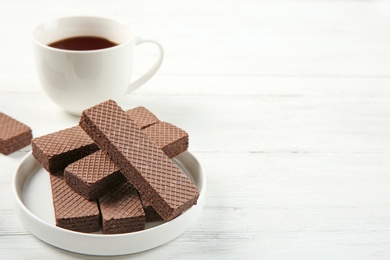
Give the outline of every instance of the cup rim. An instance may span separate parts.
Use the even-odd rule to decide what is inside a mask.
[[[32,36],[34,43],[43,48],[54,51],[65,53],[78,53],[76,54],[89,53],[104,52],[110,50],[120,48],[126,45],[131,42],[135,40],[134,30],[133,26],[121,20],[114,18],[106,16],[81,15],[77,15],[75,16],[63,16],[51,19],[46,20],[42,22],[35,27],[33,31]],[[128,28],[134,34],[130,38],[114,46],[106,48],[93,50],[70,50],[55,48],[43,43],[37,39],[36,34],[39,29],[45,24],[56,21],[65,19],[95,19],[106,20],[117,23]]]

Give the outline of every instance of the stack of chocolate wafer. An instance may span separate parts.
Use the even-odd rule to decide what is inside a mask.
[[[193,183],[173,162],[172,158],[180,154],[188,149],[188,134],[180,128],[166,122],[161,122],[157,117],[144,107],[135,108],[124,112],[114,101],[110,100],[83,111],[79,125],[40,137],[32,139],[32,154],[50,174],[52,194],[57,226],[68,229],[81,232],[95,232],[101,229],[103,233],[111,234],[132,232],[144,229],[146,222],[159,220],[168,221],[176,217],[196,203],[200,192]]]

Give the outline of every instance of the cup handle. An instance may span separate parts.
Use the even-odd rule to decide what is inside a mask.
[[[156,45],[158,47],[159,51],[159,56],[157,60],[151,68],[143,75],[135,81],[130,84],[128,88],[127,94],[144,84],[146,82],[156,73],[160,66],[162,62],[164,54],[162,46],[157,42],[153,40],[148,39],[136,38],[135,41],[135,45],[139,45],[145,43],[152,43]]]

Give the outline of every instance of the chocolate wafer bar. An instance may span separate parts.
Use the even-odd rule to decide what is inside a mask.
[[[99,150],[67,166],[64,171],[64,177],[67,184],[75,191],[84,197],[90,200],[96,199],[103,196],[109,191],[124,184],[127,180],[115,165],[105,153]]]
[[[89,201],[72,190],[65,182],[62,176],[57,176],[50,174],[50,177],[54,209],[55,211],[56,225],[63,228],[75,231],[84,232],[95,232],[100,230],[100,215],[98,205],[96,201]]]
[[[64,171],[64,176],[65,180],[76,192],[89,199],[95,199],[102,196],[111,189],[126,181],[126,178],[121,174],[119,170],[106,154],[100,151],[97,151],[67,166]],[[187,150],[188,146],[188,134],[183,130],[175,126],[165,122],[159,122],[143,130],[168,157],[171,158]]]
[[[79,126],[75,126],[60,131],[32,139],[32,154],[43,167],[48,171],[53,174],[62,172],[66,166],[75,161],[80,159],[89,154],[93,153],[99,149],[97,145],[92,140]]]
[[[143,133],[139,128],[114,101],[110,100],[83,111],[80,121],[80,125],[93,140],[99,145],[100,149],[107,153],[111,159],[118,167],[129,181],[153,207],[164,220],[170,220],[177,216],[190,207],[195,204],[199,195],[199,191],[189,178],[174,164],[172,160],[163,153],[148,136]]]
[[[32,130],[28,126],[5,114],[0,112],[0,153],[7,155],[12,153],[30,144],[32,139]]]
[[[100,210],[102,218],[102,227],[103,233],[108,234],[125,233],[143,230],[145,227],[145,214],[137,190],[129,183],[125,182],[122,186],[117,189],[112,189],[104,196],[98,200],[99,202]]]
[[[166,122],[159,122],[147,128],[143,131],[149,138],[153,140],[158,147],[170,158],[172,158],[180,154],[188,149],[189,142],[188,133],[178,127]]]
[[[32,153],[34,156],[46,170],[53,174],[63,171],[65,167],[71,163],[88,155],[98,150],[98,146],[92,142],[92,139],[78,126],[77,126],[66,129],[37,138],[32,140]],[[159,122],[158,118],[152,113],[144,107],[139,107],[125,111],[141,129]]]

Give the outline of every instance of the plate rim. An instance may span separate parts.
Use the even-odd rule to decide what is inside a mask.
[[[14,175],[12,185],[13,194],[16,201],[17,209],[17,216],[25,228],[36,237],[45,242],[56,247],[72,252],[90,255],[121,255],[137,253],[154,248],[169,242],[186,231],[198,217],[202,210],[205,198],[206,186],[206,177],[197,159],[187,150],[173,159],[185,165],[184,160],[190,160],[197,168],[197,173],[199,193],[197,204],[193,206],[182,214],[172,220],[147,229],[131,233],[113,234],[107,234],[85,233],[68,230],[49,223],[35,215],[25,204],[23,200],[23,191],[24,187],[31,177],[39,171],[42,167],[34,157],[31,150],[23,157],[18,166]],[[50,234],[45,234],[32,226],[35,224],[49,232],[54,232],[70,238],[75,237],[82,239],[88,239],[99,243],[109,239],[117,241],[121,239],[132,239],[142,237],[146,237],[155,233],[163,232],[168,227],[176,224],[180,226],[180,230],[166,239],[162,239],[150,246],[145,246],[139,250],[131,250],[130,246],[127,250],[121,250],[117,252],[105,252],[101,248],[96,252],[91,252],[87,249],[72,248],[72,243],[66,243],[66,241],[50,241]],[[187,219],[192,223],[181,223]],[[188,215],[193,215],[190,219]]]

